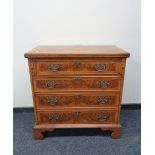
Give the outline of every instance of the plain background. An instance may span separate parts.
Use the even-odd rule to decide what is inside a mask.
[[[154,38],[155,34],[155,22],[154,17],[155,11],[154,7],[155,5],[155,1],[150,0],[146,1],[142,1],[141,8],[141,13],[142,21],[141,25],[142,31],[142,40],[141,44],[142,56],[142,69],[141,67],[142,73],[142,93],[141,97],[142,105],[142,125],[141,123],[142,131],[141,135],[142,139],[142,155],[151,154],[155,154],[154,144],[155,134],[152,134],[152,132],[148,132],[151,123],[151,131],[155,131],[155,125],[154,121],[155,115],[154,108],[155,110],[154,97],[154,93],[155,83],[153,82],[155,78],[155,73],[153,69],[155,65],[155,60],[154,62],[155,54]],[[1,134],[0,143],[4,145],[0,150],[0,154],[4,154],[13,155],[13,115],[13,81],[12,83],[13,75],[13,66],[12,68],[13,60],[13,13],[12,15],[13,9],[13,0],[5,0],[0,2],[0,39],[1,45],[0,43],[1,59],[0,63],[1,69],[1,73],[4,73],[0,76],[1,84],[1,93],[0,116],[0,123],[1,133],[8,133],[6,134]],[[7,68],[3,66],[7,66]]]
[[[32,99],[29,75],[27,61],[24,57],[24,53],[39,44],[51,44],[56,45],[69,44],[80,44],[84,45],[99,44],[114,44],[130,52],[131,56],[127,61],[127,65],[125,79],[122,104],[130,103],[141,103],[140,96],[140,75],[141,57],[140,53],[141,49],[140,40],[141,35],[140,32],[140,0],[67,0],[28,0],[22,1],[18,0],[14,0],[14,51],[13,55],[14,59],[14,107],[28,107],[32,106]]]

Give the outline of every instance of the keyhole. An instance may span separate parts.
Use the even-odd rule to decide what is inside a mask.
[[[81,97],[81,95],[80,94],[76,94],[75,97],[75,99],[80,99]]]
[[[79,116],[81,112],[79,111],[74,112],[76,113],[76,116]]]

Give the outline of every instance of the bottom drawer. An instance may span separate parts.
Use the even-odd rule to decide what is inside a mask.
[[[48,111],[39,111],[37,112],[39,124],[98,124],[102,123],[104,124],[117,123],[118,117],[118,111],[114,110],[96,110],[92,109],[94,110],[66,110],[60,111],[62,110]]]

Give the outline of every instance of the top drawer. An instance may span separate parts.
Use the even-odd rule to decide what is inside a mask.
[[[121,59],[114,58],[108,59],[110,58],[105,58],[103,59],[96,59],[88,60],[83,59],[67,60],[46,60],[40,60],[36,62],[37,74],[37,75],[41,75],[64,74],[119,74],[120,72],[121,63]]]

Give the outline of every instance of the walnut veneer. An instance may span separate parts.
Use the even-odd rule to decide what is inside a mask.
[[[28,58],[30,75],[32,90],[35,116],[34,137],[36,139],[43,139],[43,133],[47,131],[52,131],[56,128],[101,128],[102,131],[110,130],[112,138],[120,138],[121,134],[120,115],[120,111],[124,77],[126,58],[129,57],[129,53],[115,46],[38,46],[25,54],[25,57]]]

